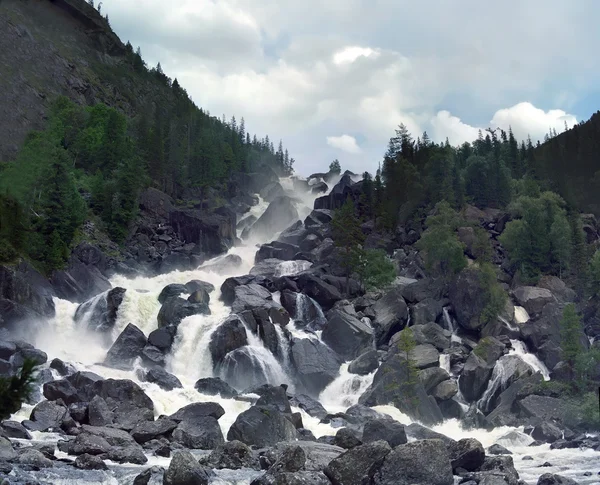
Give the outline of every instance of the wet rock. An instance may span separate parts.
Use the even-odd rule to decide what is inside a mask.
[[[387,455],[381,468],[375,475],[373,484],[380,485],[450,485],[454,484],[452,469],[448,452],[442,440],[422,440],[400,445],[395,448]]]
[[[362,444],[361,440],[357,436],[355,432],[348,428],[342,428],[337,431],[333,444],[342,448],[347,449],[351,449]]]
[[[19,455],[17,461],[21,465],[27,465],[38,469],[41,468],[49,468],[53,466],[53,462],[47,458],[39,451],[35,449],[31,448],[25,448]]]
[[[87,432],[83,432],[76,436],[74,441],[68,443],[68,453],[74,455],[90,454],[91,455],[101,455],[109,452],[112,447],[105,438]]]
[[[104,399],[99,396],[95,396],[89,404],[87,413],[88,417],[88,423],[92,426],[107,426],[112,424],[114,419],[113,413]]]
[[[450,379],[450,376],[446,370],[439,367],[431,367],[429,368],[420,370],[418,374],[420,380],[424,387],[426,392],[430,394],[437,385],[441,383]]]
[[[88,403],[82,402],[77,403],[73,403],[68,406],[68,409],[71,416],[75,421],[81,424],[88,424]]]
[[[455,380],[446,380],[437,385],[431,392],[431,395],[439,401],[448,401],[458,393],[458,386]]]
[[[563,432],[555,425],[550,422],[545,421],[535,426],[531,434],[532,438],[536,440],[542,441],[546,443],[553,443],[563,437]]]
[[[422,344],[416,346],[409,354],[409,358],[413,361],[414,365],[419,369],[426,369],[432,367],[439,367],[439,353],[435,347],[429,344]]]
[[[343,311],[335,309],[330,312],[327,324],[322,334],[322,340],[331,348],[342,357],[346,359],[352,359],[373,348],[373,339],[374,335],[372,327],[359,319]]]
[[[387,344],[391,336],[404,328],[407,322],[409,314],[407,305],[402,296],[402,287],[397,287],[387,292],[382,298],[377,301],[373,307],[376,316],[373,325],[375,332],[376,345],[380,345]]]
[[[138,445],[131,445],[123,447],[112,447],[111,450],[102,457],[121,464],[125,463],[131,463],[141,465],[145,464],[148,460],[142,448]]]
[[[199,402],[187,405],[177,411],[177,412],[170,416],[170,418],[178,423],[185,421],[193,421],[198,418],[210,416],[217,420],[225,414],[224,409],[218,403],[204,402]]]
[[[210,297],[208,293],[205,289],[200,289],[193,292],[188,298],[188,302],[195,304],[200,304],[208,306],[210,302]]]
[[[423,325],[428,323],[437,321],[442,314],[443,310],[444,302],[440,300],[436,300],[432,298],[428,298],[412,306],[410,311],[411,317],[411,322],[415,325]]]
[[[363,443],[368,443],[382,440],[388,443],[392,449],[399,445],[407,443],[407,436],[403,425],[395,421],[384,419],[374,419],[367,422],[364,426],[362,438]]]
[[[246,329],[242,321],[235,315],[230,315],[224,322],[220,324],[216,331],[212,335],[209,345],[209,349],[212,355],[213,365],[218,365],[229,352],[248,344]]]
[[[176,326],[185,318],[194,315],[209,315],[210,311],[208,305],[199,303],[191,303],[179,297],[171,297],[166,300],[159,311],[157,319],[159,327]]]
[[[259,237],[262,235],[273,234],[282,231],[299,218],[298,213],[292,201],[289,197],[283,195],[276,198],[271,202],[266,210],[252,226],[249,231],[247,237]]]
[[[460,326],[469,331],[477,331],[481,329],[483,325],[480,317],[487,303],[486,301],[481,272],[475,268],[467,268],[462,270],[450,285],[449,293],[449,297],[457,321]]]
[[[124,299],[126,292],[126,288],[117,287],[107,292],[105,296],[101,294],[81,304],[77,309],[74,318],[75,322],[79,324],[86,324],[87,328],[95,332],[103,333],[110,333],[114,327],[117,319],[117,312]]]
[[[167,418],[160,418],[155,421],[148,421],[139,423],[131,432],[132,436],[137,443],[143,444],[151,440],[160,438],[160,437],[169,435],[177,426],[176,422]]]
[[[323,280],[315,274],[307,273],[303,273],[297,276],[297,284],[302,293],[308,296],[318,303],[324,310],[330,309],[338,301],[342,300],[343,296],[339,289]]]
[[[334,484],[347,485],[361,485],[364,483],[371,483],[373,477],[383,464],[386,457],[391,451],[389,444],[384,441],[375,441],[375,442],[364,444],[356,447],[344,453],[330,462],[325,469],[325,474]]]
[[[178,284],[174,283],[175,284],[170,284],[164,287],[158,297],[158,300],[161,305],[165,303],[167,299],[180,296],[181,294],[190,293],[186,287],[186,286],[182,284]]]
[[[149,334],[148,339],[148,344],[153,346],[163,351],[169,351],[172,346],[174,338],[174,333],[171,329],[167,327],[168,328],[160,328],[153,331]]]
[[[160,367],[154,367],[147,370],[144,374],[144,379],[146,382],[155,383],[160,387],[165,390],[170,391],[177,388],[182,388],[183,386],[178,378],[172,374],[169,373]]]
[[[251,449],[245,444],[239,441],[234,440],[222,444],[216,447],[207,459],[208,466],[218,469],[226,469],[237,470],[243,468],[249,468],[258,469],[258,462],[254,456]]]
[[[76,370],[74,366],[59,359],[55,357],[51,362],[49,366],[50,368],[55,370],[63,377],[70,375],[76,372]]]
[[[445,330],[437,324],[429,322],[421,325],[411,325],[411,329],[413,333],[413,337],[417,344],[429,344],[434,346],[438,351],[442,351],[450,347],[450,337],[449,332]]]
[[[440,433],[434,431],[417,423],[412,423],[405,427],[405,431],[408,437],[417,440],[424,440],[437,439],[441,440],[445,443],[447,447],[453,446],[456,442],[455,440]]]
[[[11,443],[6,437],[0,436],[0,462],[7,462],[15,460],[17,456],[17,454],[14,450]]]
[[[93,392],[104,399],[114,414],[114,424],[123,429],[131,429],[140,421],[154,419],[154,405],[152,401],[138,385],[132,381],[128,380],[107,379],[95,382],[92,387]]]
[[[570,288],[568,288],[564,282],[556,276],[549,275],[545,275],[540,278],[537,287],[549,290],[556,299],[561,303],[571,303],[575,301],[576,296],[576,292]]]
[[[489,456],[485,458],[484,462],[478,471],[485,472],[491,472],[495,475],[497,475],[504,479],[505,483],[509,485],[518,485],[519,475],[514,466],[512,457],[507,455],[500,455],[496,456]]]
[[[535,315],[541,313],[545,305],[557,301],[549,289],[525,286],[517,288],[512,292],[519,305],[525,308],[530,315]]]
[[[77,468],[85,470],[108,470],[108,467],[100,457],[88,454],[82,454],[75,459],[74,466]]]
[[[58,430],[61,426],[64,418],[68,416],[68,411],[66,406],[62,403],[49,401],[42,401],[33,408],[28,425],[29,429],[39,431]]]
[[[498,444],[493,444],[488,448],[487,452],[491,455],[512,455],[512,452],[503,446]]]
[[[333,350],[319,340],[307,338],[302,339],[292,338],[291,345],[291,356],[293,364],[301,381],[308,393],[316,396],[339,375],[339,368],[341,364],[341,360]]]
[[[367,375],[376,370],[379,365],[379,361],[378,354],[376,350],[369,350],[361,355],[351,362],[348,368],[348,372],[359,375]]]
[[[236,397],[238,392],[221,379],[217,377],[211,377],[209,378],[204,378],[200,379],[196,382],[194,387],[199,393],[207,395],[217,395],[227,399]]]
[[[484,360],[474,353],[472,353],[467,360],[458,381],[461,392],[467,401],[472,402],[480,398],[483,394],[486,388],[492,373],[493,367]]]
[[[227,440],[238,440],[248,445],[263,446],[271,446],[279,442],[284,441],[294,440],[297,435],[295,426],[276,408],[271,406],[267,407],[254,406],[239,415],[227,434]]]
[[[217,420],[213,417],[208,416],[204,417],[197,417],[185,419],[179,423],[177,427],[173,432],[173,440],[183,445],[187,448],[194,449],[214,449],[215,447],[224,443],[224,438]]]
[[[307,395],[301,394],[295,396],[290,399],[290,404],[303,410],[310,416],[320,419],[322,419],[328,414],[326,409],[322,406],[320,402]]]
[[[575,480],[555,474],[548,473],[540,476],[537,482],[537,485],[579,485]]]
[[[475,471],[482,465],[485,459],[485,451],[481,443],[475,439],[471,438],[465,438],[449,446],[450,458],[453,470],[460,468],[469,471]]]
[[[169,466],[164,475],[164,485],[208,485],[210,476],[210,472],[206,468],[202,467],[189,451],[179,451],[174,454]]]
[[[250,390],[249,392],[260,395],[256,405],[261,406],[272,406],[277,408],[281,413],[291,414],[291,407],[286,390],[286,386],[271,386],[267,384]]]
[[[31,434],[27,430],[21,423],[14,421],[2,421],[1,427],[0,434],[7,438],[30,439],[32,438]]]

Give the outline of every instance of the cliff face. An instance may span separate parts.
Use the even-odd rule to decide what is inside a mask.
[[[155,95],[168,96],[168,91],[150,80],[140,79],[127,62],[125,46],[112,31],[104,18],[83,0],[1,0],[0,5],[0,161],[7,161],[14,158],[28,131],[42,128],[50,102],[59,95],[65,95],[80,104],[92,104],[102,102],[119,109],[132,116],[143,99],[154,99]]]

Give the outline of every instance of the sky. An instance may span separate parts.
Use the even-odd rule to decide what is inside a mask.
[[[437,143],[448,139],[453,146],[476,138],[478,129],[511,127],[517,139],[542,139],[551,127],[558,132],[588,118],[600,108],[600,31],[595,24],[600,14],[600,2],[585,0],[566,2],[562,0],[509,0],[495,4],[474,0],[220,0],[103,0],[101,10],[121,39],[141,48],[143,57],[150,67],[160,62],[165,74],[178,80],[198,105],[218,117],[244,117],[247,130],[261,137],[267,134],[276,144],[280,138],[296,161],[295,171],[303,175],[326,170],[333,158],[354,172],[375,171],[395,128],[403,122],[416,139],[424,130]]]

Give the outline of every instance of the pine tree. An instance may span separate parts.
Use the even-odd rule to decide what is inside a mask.
[[[339,174],[341,173],[341,167],[340,163],[338,159],[336,159],[330,163],[329,167],[329,171],[330,173]]]
[[[35,379],[36,362],[31,359],[25,359],[20,369],[14,375],[7,377],[0,377],[0,420],[8,419],[13,414],[20,410],[23,403],[29,400],[32,392]]]
[[[360,265],[363,254],[362,245],[365,239],[358,222],[358,219],[355,212],[355,207],[351,197],[348,197],[342,207],[334,212],[334,216],[332,222],[333,239],[335,244],[341,251],[343,257],[341,263],[345,270],[347,282],[347,294],[349,291],[350,278],[352,274]]]
[[[580,339],[581,337],[581,323],[574,304],[567,304],[563,311],[563,316],[560,323],[562,360],[568,364],[572,376],[573,375],[577,358],[582,351]]]

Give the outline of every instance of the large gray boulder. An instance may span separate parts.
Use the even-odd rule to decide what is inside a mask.
[[[560,303],[571,303],[575,301],[576,297],[576,292],[572,289],[566,286],[566,285],[562,280],[555,276],[549,275],[545,275],[540,278],[537,287],[549,290],[558,301]]]
[[[348,372],[359,375],[367,375],[376,370],[379,365],[379,359],[377,351],[373,349],[366,352],[362,354],[350,363],[348,368]]]
[[[374,485],[453,485],[454,481],[450,457],[444,442],[440,440],[433,439],[417,441],[397,446],[387,456],[381,469],[374,475]]]
[[[198,449],[211,450],[224,443],[224,438],[218,422],[214,417],[208,416],[203,417],[198,417],[191,419],[185,419],[179,423],[177,427],[173,432],[173,440],[189,449]]]
[[[136,359],[141,356],[147,341],[146,337],[142,331],[135,325],[129,323],[117,338],[109,350],[104,363],[108,366],[127,370],[132,368]]]
[[[408,307],[402,296],[402,287],[398,287],[389,291],[380,299],[374,304],[375,318],[373,324],[377,346],[383,345],[387,344],[391,336],[403,329],[407,322],[409,316]]]
[[[291,198],[284,195],[275,198],[269,205],[266,211],[260,217],[250,228],[247,238],[256,238],[273,234],[284,230],[294,222],[300,218]]]
[[[365,483],[371,483],[374,475],[380,468],[391,451],[390,445],[384,441],[376,441],[358,446],[333,459],[325,469],[325,473],[332,483],[338,485],[361,485]]]
[[[465,329],[471,331],[479,331],[482,327],[484,322],[480,319],[484,309],[487,304],[482,276],[480,271],[474,267],[463,269],[450,285],[449,294],[449,298],[458,324]]]
[[[220,324],[216,331],[212,334],[209,348],[214,366],[217,366],[229,352],[248,344],[246,329],[241,320],[235,315],[230,315],[224,322]]]
[[[466,361],[462,372],[458,380],[460,389],[465,399],[470,402],[475,401],[481,397],[486,389],[494,367],[473,352]]]
[[[484,463],[485,457],[485,451],[482,444],[477,440],[473,438],[464,438],[448,447],[449,448],[451,463],[453,469],[461,468],[470,471],[475,471]]]
[[[42,401],[33,408],[30,417],[30,422],[26,424],[33,430],[39,431],[58,430],[61,426],[63,421],[68,415],[68,410],[66,406],[60,402],[46,401]]]
[[[293,364],[304,387],[309,394],[316,396],[330,383],[339,375],[339,370],[341,363],[341,359],[333,350],[316,338],[293,338],[291,342],[291,356]]]
[[[279,442],[292,440],[296,439],[297,433],[294,424],[283,415],[277,408],[270,406],[254,406],[239,415],[234,423],[229,430],[227,436],[227,441],[237,440],[251,446],[253,445],[261,447],[272,446]]]
[[[110,333],[116,324],[118,310],[124,299],[126,292],[126,288],[116,287],[106,292],[96,296],[78,306],[74,316],[75,322],[79,325],[84,325],[88,329],[100,333]]]
[[[192,303],[180,297],[172,297],[167,299],[160,309],[157,318],[159,327],[176,326],[185,318],[194,315],[209,315],[210,311],[208,305],[203,303]]]
[[[420,325],[411,325],[411,328],[416,344],[429,344],[434,346],[437,350],[442,351],[450,347],[450,332],[444,329],[437,324],[432,322]]]
[[[420,344],[415,347],[409,354],[409,358],[413,361],[414,365],[419,369],[426,369],[432,367],[439,367],[439,358],[440,354],[434,346],[430,344]]]
[[[330,312],[327,324],[322,334],[322,339],[325,343],[342,357],[348,360],[353,359],[365,352],[373,348],[373,340],[374,334],[373,329],[370,325],[343,311],[336,309]]]
[[[382,440],[388,443],[392,449],[399,445],[407,443],[407,436],[403,425],[393,420],[380,418],[371,420],[364,425],[362,439],[363,443],[368,443]]]
[[[177,451],[174,455],[164,476],[163,481],[164,485],[208,485],[211,474],[209,470],[199,464],[199,463],[189,451]]]
[[[551,303],[556,301],[556,299],[550,290],[543,288],[529,286],[517,287],[513,292],[513,294],[519,305],[525,308],[530,315],[536,315],[540,313],[546,304]]]
[[[137,443],[143,444],[154,439],[157,439],[163,436],[169,435],[177,426],[176,422],[167,418],[160,418],[155,421],[147,421],[139,423],[131,432],[132,436]]]
[[[572,479],[557,474],[545,473],[538,478],[537,485],[578,485],[578,482]]]

